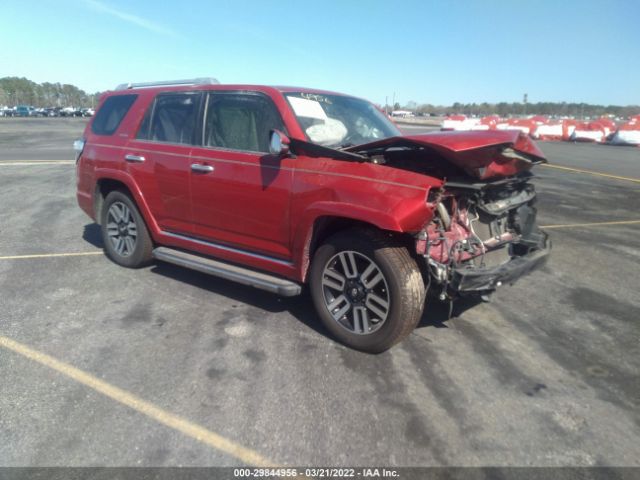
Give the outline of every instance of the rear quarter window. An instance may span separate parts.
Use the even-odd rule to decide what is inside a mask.
[[[96,114],[91,127],[91,131],[95,134],[100,135],[111,135],[115,132],[132,105],[138,96],[137,94],[130,94],[126,95],[120,95],[112,96],[106,99]]]

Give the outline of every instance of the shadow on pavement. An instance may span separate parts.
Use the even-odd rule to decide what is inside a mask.
[[[102,239],[101,228],[97,223],[91,223],[84,226],[84,228],[82,237],[85,241],[98,248],[103,248],[104,246]]]
[[[303,288],[303,293],[296,297],[283,297],[267,292],[169,264],[158,262],[150,268],[152,273],[162,275],[190,285],[255,307],[271,313],[288,312],[307,327],[324,336],[332,338],[328,331],[323,325],[317,315],[310,295],[307,288]],[[455,301],[450,315],[448,302],[441,302],[436,298],[429,296],[421,320],[416,328],[448,328],[446,322],[450,319],[461,315],[469,309],[477,305],[480,301],[463,299]]]
[[[479,299],[465,298],[457,299],[451,304],[447,301],[440,301],[432,294],[427,296],[423,314],[421,319],[416,328],[425,328],[429,327],[438,328],[449,328],[446,323],[449,320],[461,316],[468,310],[483,302]]]

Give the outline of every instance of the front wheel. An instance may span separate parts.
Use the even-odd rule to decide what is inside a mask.
[[[418,267],[405,247],[389,236],[373,230],[356,229],[335,234],[315,252],[311,268],[310,279],[311,295],[322,322],[335,337],[347,346],[370,353],[379,353],[385,351],[411,333],[419,321],[423,310],[425,295],[424,283]]]

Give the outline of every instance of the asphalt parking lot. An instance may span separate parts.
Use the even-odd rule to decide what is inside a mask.
[[[352,351],[330,340],[317,318],[307,295],[286,299],[162,263],[139,271],[120,268],[102,255],[99,230],[75,204],[75,171],[70,143],[82,133],[83,119],[0,119],[0,430],[0,466],[200,466],[271,462],[290,465],[413,466],[437,465],[640,466],[640,271],[640,148],[544,142],[542,148],[554,165],[610,175],[606,176],[549,167],[536,167],[540,225],[549,226],[554,248],[550,262],[544,269],[497,293],[490,303],[457,305],[450,320],[447,306],[431,301],[419,327],[404,343],[378,357]]]

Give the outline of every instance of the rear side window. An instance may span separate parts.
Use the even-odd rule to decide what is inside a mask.
[[[163,94],[158,95],[143,119],[137,138],[165,142],[183,144],[194,144],[199,106],[201,96],[200,92],[185,92],[187,93]]]
[[[210,93],[208,101],[204,132],[204,145],[206,146],[253,152],[269,152],[269,134],[272,129],[284,130],[283,120],[271,99],[259,94],[244,94]]]
[[[112,135],[117,129],[123,119],[136,99],[138,95],[134,94],[128,94],[126,95],[120,95],[112,96],[106,99],[98,111],[93,121],[91,129],[94,134],[101,135]]]

